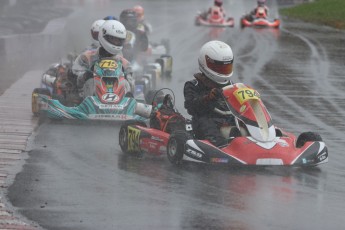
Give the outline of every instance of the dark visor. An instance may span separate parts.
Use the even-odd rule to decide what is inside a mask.
[[[125,40],[126,39],[123,39],[109,35],[105,35],[104,37],[106,41],[107,41],[113,45],[118,46],[123,46],[123,44]]]
[[[95,40],[98,40],[98,36],[99,32],[91,31],[92,38]]]
[[[233,64],[233,60],[229,61],[217,61],[212,59],[208,56],[206,54],[206,63],[207,67],[216,72],[220,74],[228,75],[231,73],[232,73]]]

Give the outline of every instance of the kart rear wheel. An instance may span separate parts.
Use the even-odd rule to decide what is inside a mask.
[[[317,133],[311,132],[303,132],[305,133],[301,133],[298,138],[296,142],[296,147],[299,148],[303,147],[306,142],[311,141],[322,141],[322,140],[321,136]]]
[[[168,159],[172,164],[177,165],[181,164],[185,150],[185,146],[186,140],[190,139],[190,136],[184,131],[176,131],[170,135],[167,147],[167,155]]]
[[[139,154],[140,152],[141,151],[136,152],[134,151],[129,151],[128,148],[128,126],[131,125],[140,125],[146,127],[146,125],[144,122],[136,121],[126,121],[121,127],[119,133],[119,144],[122,151],[126,154]]]
[[[35,88],[32,93],[32,112],[35,116],[39,116],[40,114],[40,109],[38,103],[39,103],[38,98],[38,96],[39,94],[44,95],[51,96],[49,90],[45,88]]]

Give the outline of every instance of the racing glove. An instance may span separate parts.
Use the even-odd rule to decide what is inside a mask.
[[[215,101],[222,96],[222,90],[218,88],[213,88],[208,94],[203,97],[203,102],[206,103],[214,102]]]

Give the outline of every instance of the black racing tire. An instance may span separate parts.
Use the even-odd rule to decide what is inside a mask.
[[[34,116],[38,116],[40,115],[40,111],[38,107],[37,97],[36,94],[39,94],[46,95],[51,97],[51,94],[49,90],[45,88],[35,88],[32,93],[32,114],[33,112]]]
[[[119,144],[121,149],[123,153],[128,154],[138,154],[141,152],[139,151],[129,151],[128,148],[128,126],[133,125],[141,125],[146,127],[146,125],[144,122],[136,121],[127,121],[122,125],[121,126],[119,134]]]
[[[180,165],[182,162],[183,157],[185,150],[185,146],[186,140],[191,139],[190,135],[185,131],[183,131],[179,130],[172,133],[169,138],[167,148],[167,155],[168,159],[172,164],[176,165]]]
[[[121,149],[123,153],[128,154],[128,126],[126,125],[122,125],[119,132],[119,144]]]
[[[119,143],[120,147],[123,152],[123,153],[128,154],[138,154],[141,152],[137,152],[129,151],[128,148],[128,126],[131,125],[140,125],[146,127],[146,125],[144,122],[132,120],[131,121],[127,121],[123,124],[121,126],[119,133]]]
[[[322,140],[321,136],[317,133],[311,132],[303,132],[305,133],[301,133],[297,139],[296,143],[296,147],[299,148],[303,147],[306,142],[311,141],[322,141]]]

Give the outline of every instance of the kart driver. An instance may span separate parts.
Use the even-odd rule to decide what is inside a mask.
[[[215,0],[214,2],[214,6],[210,7],[208,11],[208,15],[206,16],[211,16],[218,15],[223,14],[220,16],[225,17],[226,14],[225,11],[222,6],[223,4],[223,0]]]
[[[126,9],[121,12],[120,17],[120,22],[126,27],[127,31],[127,36],[126,40],[124,44],[123,53],[124,57],[131,62],[136,59],[137,55],[142,52],[146,52],[147,51],[149,46],[147,34],[143,31],[138,29],[138,25],[137,16],[136,12],[132,9]]]
[[[144,8],[142,6],[138,5],[137,5],[133,7],[133,10],[136,12],[138,24],[138,30],[140,30],[148,34],[152,33],[152,26],[148,23],[145,21],[144,14]]]
[[[266,18],[268,15],[268,10],[269,10],[267,6],[264,4],[266,4],[266,0],[258,0],[257,3],[257,7],[253,10],[250,12],[250,15],[254,18]],[[262,9],[264,9],[264,12],[259,11]]]
[[[231,47],[224,42],[215,40],[206,43],[201,48],[198,60],[200,72],[194,74],[194,79],[186,82],[184,86],[184,96],[185,100],[184,105],[188,112],[192,117],[192,125],[197,139],[206,139],[216,146],[221,146],[226,144],[229,142],[221,135],[220,128],[221,126],[227,124],[231,126],[235,126],[234,117],[225,117],[214,111],[215,107],[221,108],[222,91],[222,87],[233,84],[230,79],[233,73],[233,53]]]
[[[91,50],[87,50],[80,54],[76,59],[73,64],[72,70],[73,74],[77,76],[77,87],[80,91],[88,79],[93,77],[93,73],[92,69],[95,62],[103,58],[108,58],[120,59],[124,68],[124,72],[127,80],[133,91],[134,87],[134,81],[132,77],[127,68],[129,64],[128,60],[123,57],[122,52],[123,45],[125,41],[127,32],[124,26],[121,22],[114,20],[106,20],[102,25],[99,32],[98,39],[100,44],[99,48]]]
[[[100,29],[100,28],[103,24],[106,21],[101,19],[99,20],[94,21],[91,27],[91,33],[92,41],[91,45],[86,49],[95,49],[99,47],[100,45],[98,40],[98,36]]]

